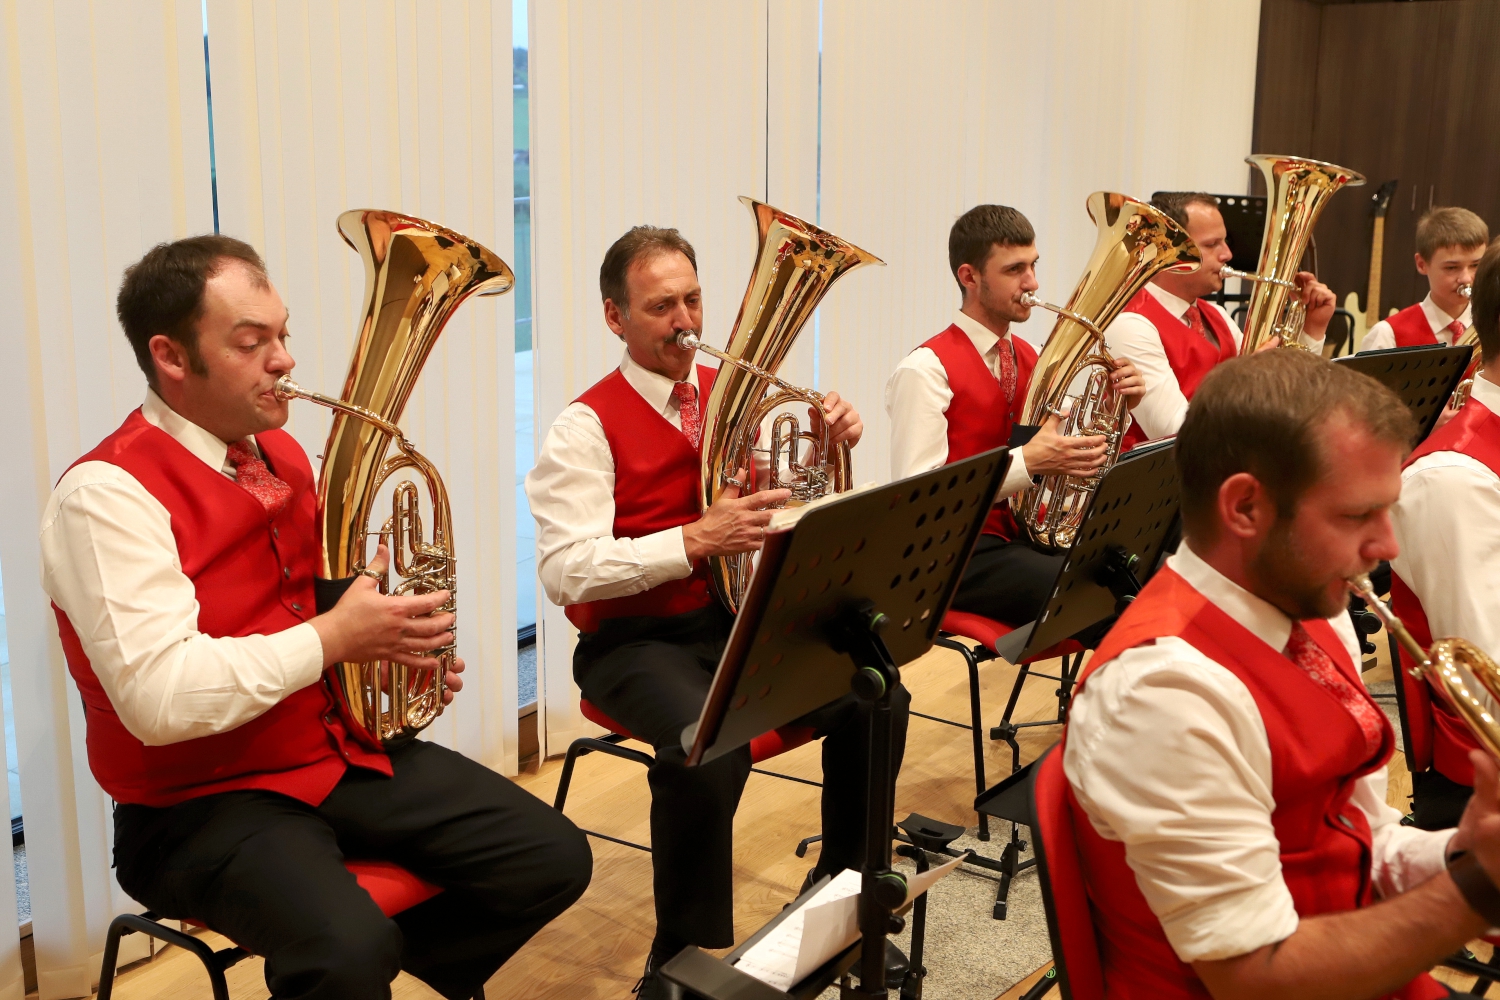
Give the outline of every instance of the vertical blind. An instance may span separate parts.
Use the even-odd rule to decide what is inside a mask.
[[[114,318],[114,298],[123,268],[157,242],[213,230],[201,15],[199,0],[145,0],[129,5],[100,1],[7,0],[0,4],[0,58],[5,96],[0,102],[0,230],[0,367],[10,375],[7,391],[0,394],[0,463],[8,472],[0,537],[27,850],[34,941],[41,999],[88,996],[97,974],[106,926],[116,913],[137,908],[116,885],[110,868],[112,829],[108,799],[93,781],[87,766],[81,703],[64,664],[51,611],[39,586],[38,526],[52,483],[144,399],[145,381]],[[0,934],[0,998],[22,996],[17,940]],[[0,927],[16,925],[13,883],[0,877]],[[121,957],[128,962],[146,954],[147,942],[127,938]],[[10,849],[4,847],[0,870],[9,871]]]

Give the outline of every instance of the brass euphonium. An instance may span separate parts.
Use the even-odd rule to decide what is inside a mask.
[[[455,553],[450,503],[438,470],[408,442],[397,424],[423,366],[453,311],[471,294],[492,295],[509,291],[515,282],[510,268],[495,254],[472,240],[434,223],[395,212],[353,209],[338,216],[339,233],[365,262],[365,308],[342,396],[337,399],[304,389],[284,375],[276,384],[277,397],[307,399],[335,410],[318,484],[317,513],[322,543],[320,576],[331,581],[367,574],[368,537],[376,534],[390,546],[391,564],[380,583],[382,591],[405,596],[448,590],[450,598],[437,612],[456,609]],[[441,710],[445,674],[455,658],[454,643],[424,654],[433,660],[432,668],[415,669],[399,663],[340,663],[326,676],[347,724],[358,737],[387,748],[410,739],[434,720]],[[427,490],[432,522],[431,540],[425,536],[417,487],[410,477],[394,483],[391,515],[374,533],[367,528],[380,489],[403,469],[413,469]],[[389,569],[401,580],[391,589]],[[392,442],[399,454],[385,457]]]
[[[1454,346],[1470,346],[1472,350],[1471,355],[1459,384],[1455,387],[1450,405],[1455,410],[1460,409],[1465,405],[1472,391],[1474,380],[1478,375],[1482,367],[1482,354],[1479,345],[1476,327],[1471,324],[1454,342]],[[1467,286],[1459,290],[1467,297],[1471,294],[1471,286]]]
[[[1182,228],[1155,207],[1122,194],[1100,191],[1088,196],[1087,210],[1099,229],[1096,244],[1080,281],[1064,306],[1048,304],[1028,294],[1024,302],[1056,312],[1059,317],[1038,358],[1024,404],[1021,424],[1038,425],[1055,415],[1063,419],[1058,432],[1068,435],[1103,435],[1107,438],[1105,464],[1090,477],[1051,475],[1009,499],[1013,514],[1034,544],[1057,551],[1070,547],[1101,479],[1117,460],[1125,431],[1126,401],[1109,379],[1115,363],[1105,346],[1104,330],[1153,276],[1169,269],[1192,271],[1201,260],[1197,247]],[[1072,387],[1081,376],[1084,382],[1078,392]]]
[[[1257,271],[1251,274],[1226,267],[1220,273],[1227,279],[1236,277],[1256,283],[1246,311],[1240,355],[1253,354],[1274,337],[1280,337],[1283,347],[1303,349],[1300,339],[1305,319],[1305,307],[1294,281],[1317,220],[1328,199],[1342,187],[1364,185],[1365,177],[1347,168],[1307,158],[1261,154],[1247,157],[1246,162],[1261,169],[1267,190],[1267,214]]]
[[[884,264],[879,258],[803,220],[751,198],[740,197],[756,220],[759,244],[747,290],[726,348],[722,351],[704,345],[693,330],[678,334],[679,346],[703,350],[723,362],[702,411],[700,506],[706,511],[730,485],[740,487],[743,494],[770,489],[791,489],[791,504],[801,504],[851,487],[851,464],[848,444],[833,445],[825,423],[819,418],[805,431],[793,413],[777,414],[768,441],[757,446],[757,433],[770,414],[792,401],[806,402],[821,417],[823,395],[793,386],[775,375],[799,332],[834,282],[849,271],[866,263]],[[753,572],[753,553],[709,558],[715,592],[731,611],[737,611]],[[735,478],[740,469],[746,472],[745,482]]]
[[[1500,721],[1495,717],[1500,703],[1500,665],[1476,645],[1462,638],[1445,638],[1436,641],[1425,651],[1394,614],[1376,595],[1368,575],[1361,574],[1346,581],[1349,590],[1364,600],[1413,661],[1411,676],[1426,679],[1455,713],[1464,720],[1479,742],[1491,755],[1500,761]]]

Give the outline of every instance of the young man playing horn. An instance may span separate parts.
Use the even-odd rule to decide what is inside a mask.
[[[886,405],[892,428],[892,474],[895,480],[921,473],[1009,443],[1020,421],[1037,356],[1034,347],[1011,335],[1010,325],[1029,320],[1033,307],[1022,302],[1023,295],[1037,290],[1035,233],[1022,213],[1007,206],[979,205],[958,217],[949,234],[949,265],[961,292],[961,305],[949,327],[908,354],[887,381]],[[1009,498],[1030,485],[1033,476],[1057,474],[1089,475],[1107,461],[1104,436],[1067,437],[1058,432],[1059,418],[1052,417],[1011,452],[1011,463],[952,607],[1016,626],[1033,620],[1044,607],[1064,556],[1038,551],[1027,542],[1009,509]],[[1133,406],[1140,399],[1141,379],[1129,362],[1120,359],[1113,382]]]
[[[1064,765],[1108,998],[1385,997],[1426,1000],[1450,995],[1424,971],[1500,920],[1500,793],[1494,761],[1475,753],[1478,794],[1456,831],[1428,832],[1406,827],[1386,801],[1386,766],[1395,746],[1391,726],[1362,685],[1344,581],[1398,555],[1390,517],[1415,422],[1393,392],[1365,376],[1302,352],[1267,351],[1219,366],[1201,385],[1176,440],[1184,529],[1183,545],[1126,611],[1083,672],[1064,739]]]
[[[1183,227],[1201,252],[1201,265],[1191,273],[1164,272],[1154,277],[1105,331],[1110,351],[1132,358],[1144,379],[1145,395],[1133,412],[1134,424],[1126,439],[1125,447],[1177,433],[1198,385],[1214,366],[1238,355],[1243,339],[1242,331],[1222,307],[1204,298],[1223,289],[1222,269],[1233,257],[1217,198],[1200,192],[1171,192],[1155,194],[1151,203]],[[1294,276],[1307,309],[1301,344],[1314,352],[1322,352],[1327,327],[1336,306],[1335,294],[1307,271]]]
[[[708,397],[716,369],[695,364],[695,352],[677,347],[678,333],[702,330],[703,306],[694,249],[676,230],[638,225],[607,250],[599,275],[605,323],[625,344],[620,366],[564,409],[547,434],[525,487],[538,528],[538,574],[548,595],[580,630],[572,671],[584,698],[620,726],[656,749],[648,774],[656,930],[644,974],[634,989],[643,999],[670,996],[673,988],[657,974],[660,966],[688,945],[720,949],[734,944],[732,885],[733,817],[752,764],[748,746],[696,767],[686,767],[681,732],[699,716],[733,620],[711,589],[707,559],[758,550],[775,506],[789,497],[788,490],[769,490],[742,497],[732,487],[706,511],[699,510],[701,404]],[[862,865],[867,726],[851,695],[799,721],[823,737],[823,842],[810,880]],[[824,414],[834,442],[858,443],[864,427],[857,412],[835,392],[829,392]],[[908,695],[900,686],[893,694],[898,759],[904,744]]]
[[[320,566],[314,476],[302,447],[284,431],[288,405],[270,390],[291,369],[286,310],[254,249],[227,236],[200,236],[157,246],[125,272],[117,312],[149,385],[144,405],[62,476],[46,508],[40,536],[44,586],[55,605],[63,651],[84,703],[90,768],[114,803],[114,858],[121,887],[163,917],[197,919],[265,960],[265,981],[274,996],[306,998],[390,997],[390,982],[403,967],[452,1000],[470,999],[516,949],[581,895],[592,871],[588,842],[569,821],[495,772],[438,745],[416,740],[388,753],[363,745],[346,727],[324,682],[324,669],[339,662],[384,660],[422,667],[421,653],[451,641],[452,614],[431,614],[448,596],[383,597],[372,579],[357,576],[331,610],[316,614],[313,577]],[[389,920],[343,865],[344,857],[392,860],[445,891]],[[460,660],[446,680],[451,692],[462,688]],[[384,568],[383,546],[371,569]]]
[[[1392,563],[1392,598],[1395,611],[1424,644],[1436,637],[1462,636],[1492,655],[1500,655],[1500,624],[1495,617],[1496,567],[1500,565],[1500,418],[1500,366],[1500,245],[1490,247],[1471,276],[1473,284],[1472,320],[1479,337],[1483,368],[1475,376],[1469,400],[1451,421],[1432,433],[1407,459],[1400,500],[1392,514],[1402,552]],[[1429,829],[1453,825],[1469,798],[1475,780],[1468,754],[1478,746],[1467,726],[1441,700],[1419,695],[1406,699],[1409,724],[1431,732],[1431,767],[1413,775],[1413,813],[1416,826]],[[1407,681],[1408,692],[1422,681]]]
[[[1371,326],[1361,345],[1361,353],[1407,347],[1438,344],[1451,345],[1473,323],[1470,300],[1462,291],[1474,282],[1476,269],[1489,241],[1489,230],[1484,220],[1472,211],[1458,207],[1439,207],[1428,211],[1417,222],[1414,260],[1417,272],[1427,278],[1430,292],[1420,301]]]

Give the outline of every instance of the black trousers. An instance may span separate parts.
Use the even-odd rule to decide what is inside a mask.
[[[1426,830],[1439,830],[1448,829],[1456,826],[1473,792],[1473,788],[1456,782],[1433,768],[1421,773],[1413,774],[1413,805],[1412,816],[1415,827]]]
[[[1046,606],[1066,555],[1040,552],[1025,541],[1007,541],[989,534],[980,536],[951,606],[956,610],[977,614],[1013,626],[1019,626],[1034,621]]]
[[[115,863],[120,884],[130,896],[165,917],[197,919],[265,959],[266,985],[277,998],[389,998],[391,980],[403,968],[452,1000],[471,997],[521,945],[580,896],[590,880],[593,859],[584,834],[549,806],[486,767],[433,743],[415,741],[392,752],[393,778],[352,767],[320,806],[312,807],[274,792],[238,791],[206,796],[165,808],[120,804],[115,810]],[[388,920],[341,863],[344,857],[390,860],[445,888],[443,893]]]
[[[581,636],[574,658],[574,674],[584,697],[634,734],[650,741],[657,753],[647,776],[652,798],[650,819],[657,929],[653,953],[662,959],[691,944],[714,949],[734,944],[732,889],[733,817],[752,765],[748,746],[690,769],[680,742],[683,729],[698,719],[733,620],[727,612],[716,606],[672,618],[607,619],[598,631]],[[863,865],[869,718],[851,694],[797,721],[814,727],[822,738],[822,841],[816,877]],[[899,684],[891,694],[897,771],[904,748],[910,697]]]

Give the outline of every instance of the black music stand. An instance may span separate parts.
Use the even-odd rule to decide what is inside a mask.
[[[853,691],[871,713],[865,856],[859,907],[860,941],[794,989],[790,996],[811,996],[820,974],[832,973],[817,992],[848,968],[857,953],[862,959],[859,985],[840,987],[844,998],[885,996],[885,936],[900,928],[892,913],[907,900],[906,880],[889,866],[893,811],[891,692],[900,680],[899,667],[930,651],[1008,466],[1008,449],[1000,448],[885,486],[858,492],[807,511],[790,530],[768,533],[750,589],[742,604],[698,722],[684,730],[689,766],[714,759]],[[662,966],[663,977],[708,1000],[788,996],[690,947]]]
[[[1470,346],[1425,345],[1364,353],[1337,358],[1334,363],[1350,367],[1374,378],[1395,391],[1411,410],[1420,428],[1418,442],[1430,433],[1443,409],[1462,378],[1474,348]]]

